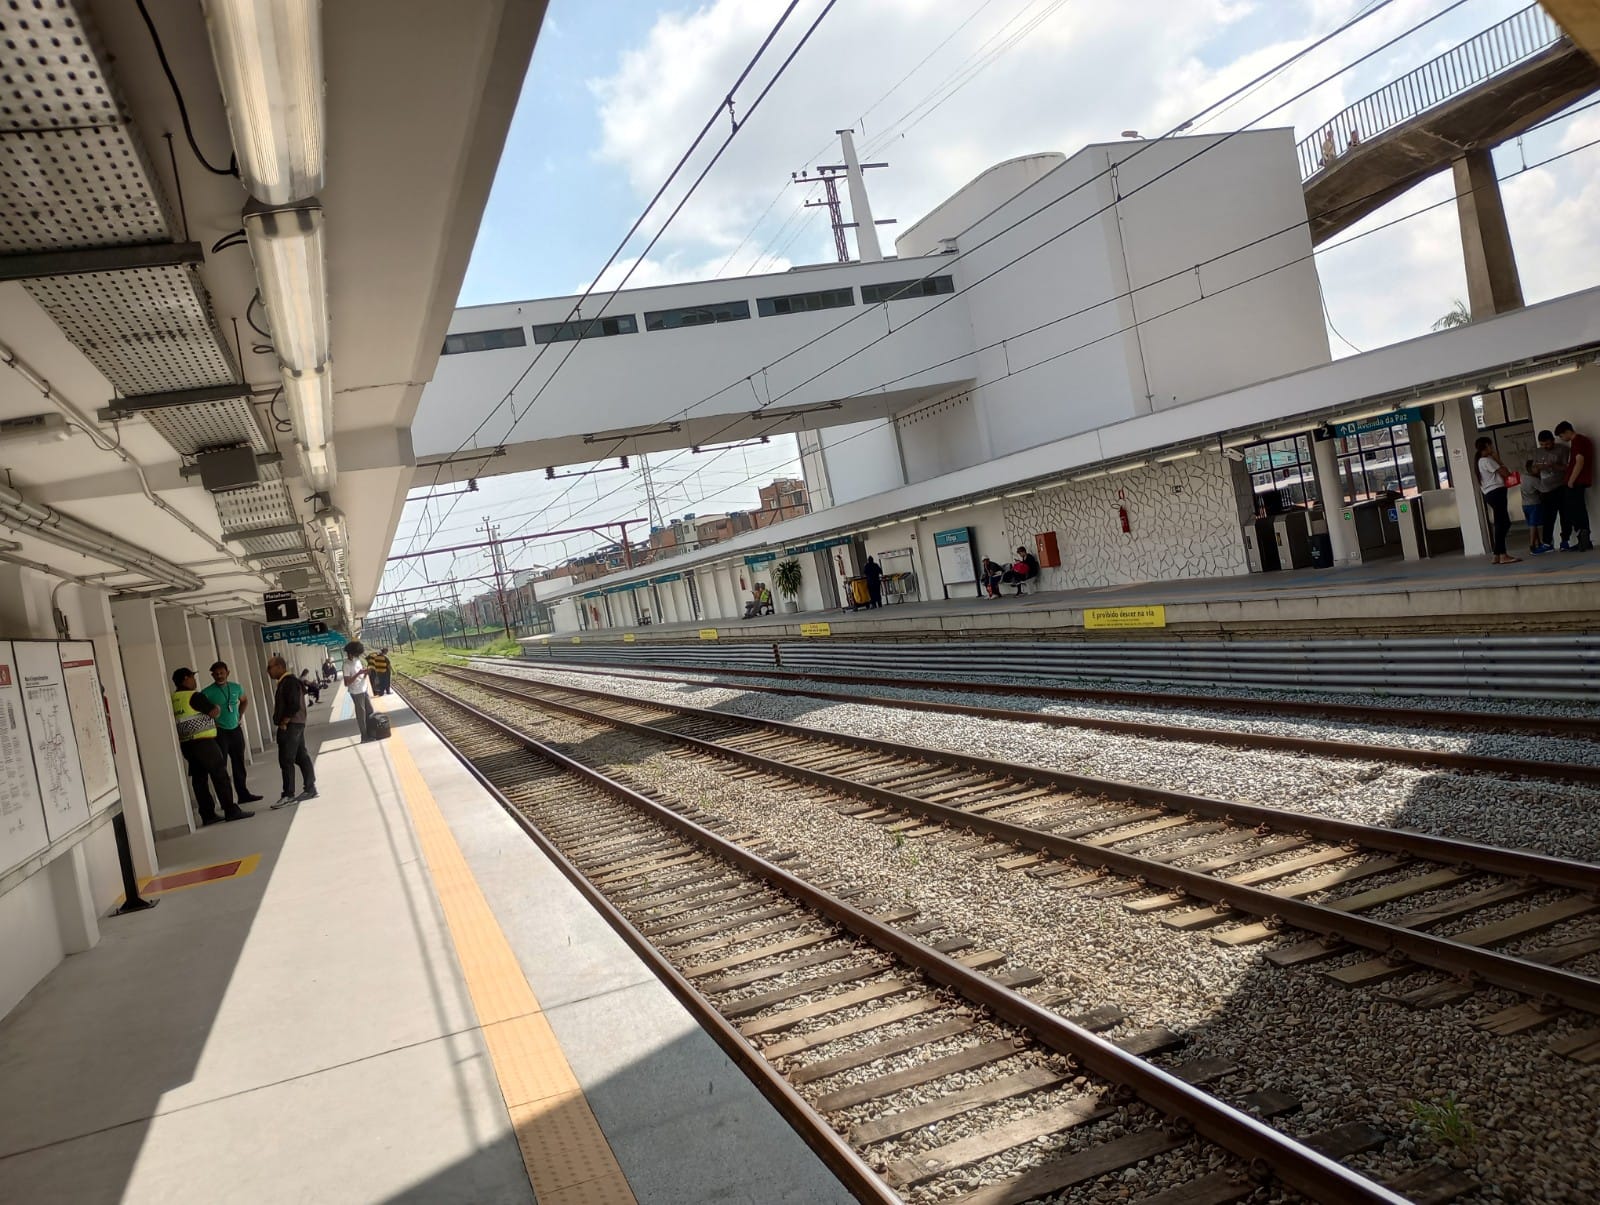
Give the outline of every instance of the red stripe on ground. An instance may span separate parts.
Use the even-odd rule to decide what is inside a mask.
[[[158,893],[176,888],[234,876],[243,864],[241,859],[155,878],[149,881],[142,890],[146,893]]]

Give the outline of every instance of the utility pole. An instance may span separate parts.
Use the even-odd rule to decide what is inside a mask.
[[[879,262],[883,257],[875,226],[894,224],[895,219],[874,220],[864,180],[864,170],[888,167],[887,162],[860,163],[854,145],[852,129],[836,130],[840,138],[845,163],[834,165],[818,165],[815,176],[803,171],[792,175],[792,183],[805,184],[822,183],[825,190],[825,200],[805,203],[805,207],[828,209],[835,240],[836,257],[840,263],[851,261],[845,231],[854,228],[859,262]],[[844,222],[838,188],[839,179],[845,180],[850,197],[852,222]]]
[[[653,529],[664,525],[662,513],[656,492],[648,456],[642,452],[639,456],[639,473],[646,495],[648,519]]]
[[[491,517],[486,515],[483,519],[483,525],[479,530],[487,537],[492,562],[496,589],[505,637],[509,640],[513,637],[512,626],[506,601],[500,543],[498,538],[499,530],[498,525],[491,525]]]

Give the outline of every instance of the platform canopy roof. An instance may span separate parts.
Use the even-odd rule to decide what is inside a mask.
[[[44,0],[0,13],[0,348],[0,555],[131,592],[157,592],[213,612],[259,613],[261,591],[284,585],[359,616],[371,601],[413,472],[409,425],[439,353],[545,8],[542,0],[482,0],[455,6],[424,0],[331,0],[292,5],[257,0]]]

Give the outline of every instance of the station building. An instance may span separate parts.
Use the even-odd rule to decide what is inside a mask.
[[[894,258],[625,291],[583,307],[572,297],[460,309],[414,428],[419,464],[450,478],[689,448],[694,456],[776,432],[795,432],[814,513],[593,580],[539,583],[559,633],[738,618],[776,560],[800,559],[797,612],[838,610],[870,554],[886,572],[894,598],[976,598],[979,557],[1008,565],[1022,546],[1041,559],[1040,589],[1061,590],[1486,551],[1488,536],[1471,466],[1474,439],[1487,429],[1510,464],[1531,451],[1538,426],[1600,426],[1594,290],[1337,361],[1330,359],[1300,161],[1288,129],[1088,146],[1070,157],[1037,154],[996,165],[899,236]],[[530,403],[488,452],[460,446],[461,418],[515,381]]]

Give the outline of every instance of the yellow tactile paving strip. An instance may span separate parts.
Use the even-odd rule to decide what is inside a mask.
[[[398,733],[388,741],[397,777],[445,916],[530,1179],[540,1205],[636,1205],[635,1198],[539,1004],[420,771]]]

